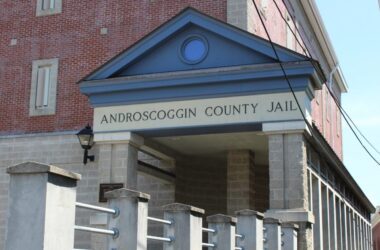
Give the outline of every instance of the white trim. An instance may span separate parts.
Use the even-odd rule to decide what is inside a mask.
[[[96,143],[107,144],[128,143],[132,143],[136,146],[141,147],[144,143],[144,138],[134,133],[130,132],[115,132],[111,133],[95,133],[94,136],[94,140]]]
[[[263,123],[262,126],[262,131],[266,134],[282,133],[280,134],[288,133],[297,133],[305,131],[309,131],[309,130],[305,121],[289,121],[287,122],[275,122]]]

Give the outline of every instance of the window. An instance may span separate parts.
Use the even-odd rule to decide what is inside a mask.
[[[61,13],[62,7],[62,0],[37,0],[36,16],[40,16],[50,15],[54,14]]]
[[[58,59],[54,58],[56,59],[39,60],[33,61],[32,72],[32,76],[30,102],[30,108],[29,112],[30,116],[46,115],[50,115],[55,113],[56,93],[57,85],[58,63]]]
[[[186,40],[182,43],[179,53],[180,51],[180,55],[181,60],[188,64],[195,64],[199,63],[204,60],[207,56],[208,52],[208,45],[207,41],[204,37],[197,35],[193,35],[189,37],[185,39]]]

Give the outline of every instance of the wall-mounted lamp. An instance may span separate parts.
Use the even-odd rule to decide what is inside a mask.
[[[88,124],[86,127],[81,130],[76,134],[78,137],[81,147],[85,150],[84,153],[83,163],[86,164],[87,162],[87,160],[94,161],[95,157],[94,155],[88,155],[88,150],[91,149],[94,144],[93,138],[94,138],[93,130],[92,129],[90,125]]]

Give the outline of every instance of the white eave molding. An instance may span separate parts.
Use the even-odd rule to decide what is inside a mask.
[[[337,65],[338,69],[334,75],[334,78],[340,89],[344,93],[348,91],[348,86],[346,82],[345,78],[341,69],[336,55],[334,49],[324,25],[317,6],[316,5],[314,0],[300,0],[301,4],[314,31],[317,39],[320,45],[328,63],[331,72]]]

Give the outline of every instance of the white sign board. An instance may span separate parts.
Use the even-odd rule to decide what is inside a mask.
[[[249,123],[275,121],[285,121],[298,120],[302,119],[301,114],[296,102],[291,93],[280,93],[276,94],[269,94],[215,98],[179,101],[163,102],[94,108],[94,132],[128,131],[149,130],[167,128],[175,128],[201,126]],[[310,100],[304,92],[296,92],[297,97],[303,113],[309,113]]]

